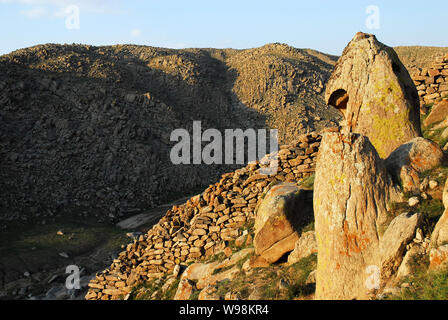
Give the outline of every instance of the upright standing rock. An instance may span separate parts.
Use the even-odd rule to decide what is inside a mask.
[[[360,133],[367,136],[376,149],[381,158],[385,158],[400,145],[416,137],[421,136],[419,106],[419,100],[416,88],[408,72],[401,62],[393,49],[379,42],[374,35],[357,33],[353,39],[344,50],[327,85],[326,92],[326,102],[340,110],[344,116],[347,124],[353,132]]]
[[[374,270],[380,271],[382,263],[381,254],[380,233],[381,227],[386,221],[387,203],[398,195],[383,161],[367,138],[358,134],[333,132],[324,134],[318,156],[314,187],[314,203],[315,225],[318,249],[318,261],[316,277],[316,299],[366,299],[372,287],[367,284]]]

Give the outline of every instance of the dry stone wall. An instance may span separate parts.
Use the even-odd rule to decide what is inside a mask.
[[[421,106],[428,104],[435,103],[443,98],[448,96],[448,53],[446,55],[437,59],[430,68],[420,68],[411,76],[416,86],[420,100]]]
[[[297,141],[287,145],[282,145],[278,153],[278,170],[276,174],[266,175],[260,173],[260,169],[269,165],[269,161],[254,162],[243,168],[230,173],[224,174],[218,182],[210,186],[201,194],[193,197],[183,204],[168,210],[165,216],[149,231],[127,246],[126,250],[121,252],[110,268],[99,274],[89,284],[90,289],[86,296],[88,300],[99,299],[103,300],[116,299],[130,292],[133,286],[140,282],[159,277],[172,272],[178,266],[213,255],[223,249],[224,241],[232,241],[242,235],[244,227],[254,222],[255,212],[259,201],[272,185],[279,181],[291,182],[300,180],[311,175],[315,170],[315,164],[321,137],[318,133],[312,133],[298,137]]]

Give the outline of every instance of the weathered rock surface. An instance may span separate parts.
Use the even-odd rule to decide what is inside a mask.
[[[178,288],[175,295],[175,300],[188,300],[194,290],[200,290],[200,300],[210,300],[219,299],[213,289],[216,284],[221,281],[234,279],[240,270],[236,265],[238,262],[254,252],[254,248],[246,248],[235,253],[230,257],[222,262],[200,263],[195,263],[189,266],[182,274]]]
[[[386,161],[387,168],[394,178],[396,182],[401,181],[404,191],[419,191],[420,184],[419,177],[419,173],[440,166],[444,160],[444,154],[438,144],[430,140],[421,137],[417,137],[401,145],[389,155]]]
[[[425,119],[424,124],[426,126],[432,125],[443,121],[447,119],[448,119],[448,99],[443,99],[442,101],[438,103],[433,106],[431,112],[427,118]]]
[[[360,133],[368,137],[380,156],[385,158],[400,145],[416,137],[421,136],[420,124],[419,101],[416,88],[407,71],[392,48],[386,46],[378,41],[374,35],[357,33],[353,39],[347,46],[338,61],[327,85],[325,96],[326,103],[335,107],[341,111],[347,124],[353,132]]]
[[[445,209],[444,213],[442,215],[436,225],[431,236],[431,246],[435,248],[439,247],[448,243],[448,179],[447,179],[444,187],[443,192],[442,198]]]
[[[421,218],[421,214],[414,214],[404,213],[394,218],[382,236],[380,240],[381,277],[387,280],[395,273],[400,266],[408,243],[413,239]]]
[[[301,228],[302,228],[312,221],[312,206],[311,202],[312,196],[312,192],[298,188],[296,184],[290,183],[282,183],[272,187],[262,201],[257,211],[255,222],[255,232],[254,243],[256,254],[260,255],[268,262],[275,262],[283,256],[284,254],[293,250],[296,242],[299,238]]]
[[[445,209],[444,213],[442,215],[438,221],[431,236],[431,245],[436,248],[440,246],[448,243],[448,209]]]
[[[445,208],[448,209],[448,178],[445,183],[444,190],[443,188],[443,193],[442,200]]]
[[[423,246],[419,245],[414,245],[407,251],[399,268],[397,272],[397,279],[402,279],[412,274],[415,270],[414,271],[415,262],[417,261],[421,261],[424,257],[426,253],[426,249]]]
[[[436,269],[445,267],[448,263],[448,243],[437,248],[432,248],[430,251],[430,269]]]
[[[370,265],[380,269],[382,264],[380,252],[380,238],[379,229],[386,223],[387,205],[390,201],[398,197],[397,190],[387,172],[384,162],[379,156],[369,139],[359,134],[334,132],[324,134],[322,140],[317,162],[314,187],[314,204],[315,226],[318,250],[318,263],[316,277],[316,299],[363,299],[368,297],[370,289],[366,287],[366,282],[369,275],[367,271]]]
[[[193,292],[194,288],[194,284],[192,281],[188,280],[181,280],[179,283],[178,288],[174,297],[173,300],[189,300],[190,297]]]
[[[207,286],[206,288],[202,289],[200,293],[199,292],[198,300],[208,300],[206,301],[213,300],[219,300],[220,298],[218,294],[217,296],[216,289],[214,286]]]
[[[315,233],[313,230],[308,232],[304,233],[300,236],[299,240],[296,241],[294,249],[288,256],[288,264],[293,264],[299,261],[304,258],[305,258],[314,253],[317,253],[317,243]]]

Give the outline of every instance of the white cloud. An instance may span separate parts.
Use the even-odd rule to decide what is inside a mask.
[[[142,30],[140,29],[136,29],[138,28],[131,30],[130,35],[132,36],[130,37],[136,38],[140,37],[142,34]]]

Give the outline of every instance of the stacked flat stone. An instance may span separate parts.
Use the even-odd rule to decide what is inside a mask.
[[[433,103],[438,101],[447,96],[448,96],[448,54],[443,57],[437,59],[431,68],[424,68],[420,69],[412,76],[411,76],[417,88],[420,99],[421,105]]]
[[[90,288],[85,298],[89,300],[103,300],[118,299],[122,296],[128,294],[136,284],[140,283],[172,273],[176,265],[180,266],[185,265],[192,261],[197,261],[213,255],[223,249],[225,242],[234,240],[242,234],[245,226],[254,221],[256,208],[261,198],[275,181],[285,181],[290,182],[299,181],[315,172],[315,164],[321,138],[319,134],[314,132],[299,137],[296,141],[288,145],[281,146],[278,155],[278,169],[276,173],[268,175],[260,173],[260,169],[268,167],[270,163],[263,160],[251,163],[244,168],[222,175],[220,181],[208,187],[202,194],[194,196],[181,205],[172,207],[161,220],[146,233],[127,246],[126,251],[121,252],[109,268],[96,276],[89,284]],[[268,155],[265,159],[273,159]]]

